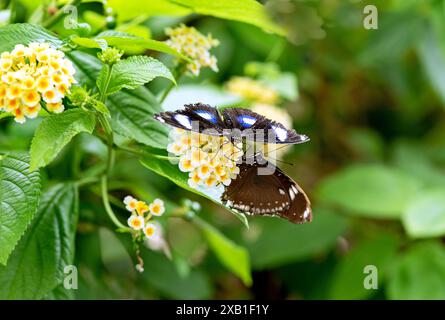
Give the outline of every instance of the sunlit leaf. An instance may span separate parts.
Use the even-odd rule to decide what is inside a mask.
[[[422,192],[414,196],[410,204],[403,213],[402,219],[405,229],[410,236],[415,238],[444,236],[445,232],[445,189],[437,189]]]

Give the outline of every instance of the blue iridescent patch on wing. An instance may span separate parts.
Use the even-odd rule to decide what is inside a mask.
[[[245,128],[248,128],[255,124],[255,123],[257,119],[255,117],[247,115],[241,115],[237,117],[237,119],[241,126]]]
[[[217,120],[216,115],[209,112],[205,110],[194,110],[193,112],[195,113],[202,118],[215,124],[217,123]]]

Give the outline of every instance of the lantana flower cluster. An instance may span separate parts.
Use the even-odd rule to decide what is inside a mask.
[[[191,59],[191,61],[186,66],[188,71],[197,76],[200,72],[200,69],[204,67],[210,67],[213,71],[217,72],[218,70],[216,57],[210,53],[211,49],[219,45],[219,41],[215,39],[209,34],[206,36],[202,34],[193,27],[188,27],[182,23],[178,28],[167,28],[165,32],[170,38],[165,42],[170,46]]]
[[[76,82],[73,76],[75,72],[72,62],[64,57],[64,53],[51,47],[46,43],[38,43],[34,42],[26,46],[19,44],[10,52],[3,52],[0,56],[0,75],[1,79],[0,88],[0,111],[10,112],[14,115],[16,123],[24,123],[27,118],[36,118],[42,107],[42,101],[45,102],[47,110],[51,112],[58,113],[62,112],[64,108],[62,100],[69,91],[72,84]]]
[[[155,236],[158,228],[155,223],[151,222],[150,221],[153,216],[161,216],[165,211],[164,202],[159,199],[155,199],[152,203],[148,204],[129,195],[124,198],[124,203],[128,211],[131,212],[131,216],[128,218],[127,222],[130,228],[136,231],[142,231],[146,238],[151,238]]]
[[[172,142],[168,145],[167,150],[176,156],[179,156],[179,169],[183,172],[189,172],[188,184],[193,188],[198,189],[202,187],[206,189],[211,188],[219,189],[229,185],[234,178],[239,174],[239,169],[237,163],[243,154],[241,143],[233,143],[225,137],[207,135],[175,128],[173,131]]]
[[[273,105],[279,103],[280,98],[277,92],[271,88],[258,81],[248,77],[237,76],[232,78],[226,83],[226,87],[228,91],[243,98],[244,99],[262,104],[266,104]]]

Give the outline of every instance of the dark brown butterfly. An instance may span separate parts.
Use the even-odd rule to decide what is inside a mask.
[[[246,214],[277,216],[295,223],[311,222],[312,218],[311,208],[309,199],[299,185],[275,166],[273,171],[266,175],[258,174],[258,170],[271,166],[260,154],[256,154],[249,162],[245,156],[239,166],[240,172],[232,182],[226,187],[221,199],[224,204],[230,208]],[[182,129],[204,133],[208,130],[212,130],[212,135],[227,136],[232,139],[230,130],[238,130],[241,134],[241,138],[258,141],[257,131],[268,130],[274,134],[265,137],[261,142],[278,144],[295,144],[309,141],[309,137],[287,129],[282,125],[250,110],[238,108],[226,108],[220,113],[217,109],[207,105],[198,103],[191,105],[186,105],[185,109],[172,112],[163,112],[154,116],[159,121]],[[251,132],[255,132],[252,137]],[[199,126],[195,127],[196,122]]]
[[[251,164],[244,160],[239,166],[240,172],[237,176],[225,190],[222,196],[222,202],[230,208],[243,213],[255,215],[277,216],[288,220],[294,223],[299,223],[310,222],[312,218],[311,204],[306,194],[299,185],[277,167],[275,167],[273,174],[263,175],[258,174],[258,169],[267,167],[268,163],[263,159],[259,160],[260,156],[256,155],[257,160]]]

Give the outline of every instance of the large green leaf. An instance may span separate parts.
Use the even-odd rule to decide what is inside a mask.
[[[300,261],[323,252],[334,246],[338,237],[344,233],[347,227],[347,219],[341,216],[327,212],[324,210],[314,209],[314,218],[313,222],[300,225],[293,224],[281,219],[266,217],[257,217],[250,222],[251,226],[246,237],[246,245],[250,253],[252,261],[252,267],[257,270],[270,268],[288,264],[292,262]]]
[[[44,297],[56,287],[62,281],[64,266],[72,264],[74,253],[74,239],[78,216],[78,195],[76,186],[72,184],[58,184],[49,189],[44,195],[35,218],[26,234],[22,237],[10,258],[6,267],[0,266],[0,299],[38,299]]]
[[[398,259],[393,271],[388,280],[387,294],[389,299],[438,299],[442,300],[445,299],[445,250],[443,245],[439,242],[426,242],[419,243],[411,247]]]
[[[209,224],[199,219],[197,223],[201,230],[210,247],[221,262],[224,265],[231,271],[241,278],[244,283],[249,287],[252,283],[250,268],[250,259],[247,250],[243,247],[238,245],[231,240],[227,238],[215,228]]]
[[[423,192],[415,196],[412,201],[403,214],[402,219],[405,229],[410,236],[415,238],[444,236],[445,232],[445,189],[442,188]]]
[[[6,155],[0,155],[0,263],[5,265],[12,251],[34,217],[39,201],[41,189],[40,176],[39,172],[30,172],[29,167],[29,156],[24,154],[15,153],[11,153]]]
[[[124,88],[132,90],[145,84],[157,77],[163,77],[168,79],[175,83],[175,79],[167,67],[159,61],[153,58],[145,56],[133,56],[123,60],[119,61],[110,68],[109,66],[104,66],[99,74],[96,82],[100,92],[107,95],[115,93]]]
[[[131,53],[139,51],[152,50],[162,52],[176,56],[178,56],[184,59],[189,59],[177,51],[164,42],[151,39],[148,39],[132,36],[128,34],[109,30],[99,34],[96,38],[100,40],[105,40],[108,45],[115,47],[127,53]]]
[[[385,277],[391,262],[395,260],[397,245],[397,240],[393,235],[385,234],[359,244],[341,260],[334,271],[333,277],[331,282],[329,299],[363,299],[375,293],[376,290],[366,289],[364,285],[364,281],[367,275],[364,268],[369,265],[377,267],[377,279],[379,285],[381,285]]]
[[[24,23],[19,24],[13,24],[5,26],[0,28],[0,53],[6,51],[11,51],[16,44],[22,44],[26,45],[32,42],[45,42],[49,43],[55,47],[58,47],[62,45],[62,41],[60,40],[53,34],[47,30],[37,25],[30,24]]]
[[[188,184],[188,175],[185,173],[180,171],[177,165],[172,163],[169,161],[164,159],[160,159],[153,157],[145,157],[147,158],[141,159],[141,163],[147,168],[162,176],[166,177],[180,187],[187,190],[207,198],[220,205],[232,213],[248,228],[248,221],[245,215],[236,211],[231,210],[229,207],[224,206],[219,198],[217,198],[213,195],[203,193],[194,188],[190,187]]]
[[[123,21],[131,19],[141,15],[150,16],[162,15],[165,16],[182,16],[190,14],[191,10],[182,6],[172,3],[168,0],[145,1],[142,6],[140,0],[107,0],[107,5],[111,7],[115,12],[119,12],[118,17],[119,20]]]
[[[95,127],[95,114],[79,109],[72,109],[56,115],[52,115],[44,119],[36,130],[31,146],[30,153],[31,157],[30,164],[30,170],[34,170],[38,168],[43,167],[50,163],[58,154],[66,144],[70,142],[73,137],[82,132],[92,133]]]
[[[115,132],[119,134],[135,140],[146,145],[157,148],[166,148],[168,141],[168,129],[164,125],[153,119],[153,115],[161,110],[158,102],[148,89],[144,87],[139,87],[138,89],[131,91],[124,90],[117,93],[107,99],[107,105],[110,111],[112,118],[112,127]]]
[[[377,218],[399,218],[413,196],[419,189],[421,183],[414,178],[395,169],[379,165],[356,165],[342,170],[329,177],[321,183],[318,189],[318,198],[321,202],[341,208],[349,212],[347,213]]]
[[[181,5],[192,10],[194,12],[200,14],[207,15],[230,20],[238,21],[254,25],[262,29],[267,32],[271,32],[284,35],[285,31],[271,20],[262,4],[255,0],[230,0],[218,1],[196,0],[170,0],[170,2]]]

